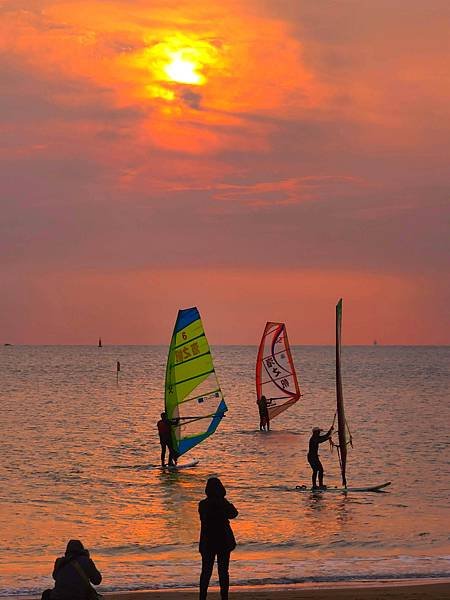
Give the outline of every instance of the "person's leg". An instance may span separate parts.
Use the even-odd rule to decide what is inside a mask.
[[[166,448],[166,444],[162,443],[161,444],[161,464],[164,468],[165,464]]]
[[[317,480],[318,468],[317,470],[314,466],[313,468],[312,479],[312,488],[315,489],[317,488]]]
[[[264,428],[264,419],[262,415],[260,415],[260,430],[261,432]]]
[[[317,488],[317,476],[318,470],[317,470],[315,461],[308,456],[308,462],[312,470],[312,488],[315,489]]]
[[[319,485],[319,487],[323,487],[323,480],[324,472],[323,467],[320,461],[318,461],[318,466],[317,464],[318,469]]]
[[[169,465],[171,466],[175,466],[176,464],[176,455],[171,444],[168,446],[169,454]]]
[[[270,431],[270,419],[268,415],[266,417],[266,425],[267,431]]]
[[[226,552],[217,553],[218,572],[221,596],[221,600],[228,600],[229,582],[229,570],[230,552],[226,551]]]
[[[202,553],[202,568],[200,578],[200,586],[199,600],[206,600],[207,596],[207,592],[214,564],[215,557],[215,553],[212,552],[208,553]]]

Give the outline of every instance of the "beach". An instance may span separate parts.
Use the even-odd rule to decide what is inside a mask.
[[[277,588],[269,589],[254,588],[230,590],[230,598],[236,600],[370,600],[445,600],[450,598],[450,583],[413,583],[415,584],[385,585],[376,584],[369,587],[349,586],[288,589]],[[138,592],[109,594],[105,595],[108,600],[198,600],[198,591],[150,591],[148,592]],[[208,599],[215,600],[221,597],[218,591],[211,591],[208,595]]]

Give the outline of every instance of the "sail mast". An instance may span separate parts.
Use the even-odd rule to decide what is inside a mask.
[[[346,474],[347,443],[346,424],[343,395],[341,369],[341,340],[342,318],[342,299],[340,299],[336,306],[336,386],[337,408],[338,434],[339,441],[338,448],[343,487],[347,487]]]

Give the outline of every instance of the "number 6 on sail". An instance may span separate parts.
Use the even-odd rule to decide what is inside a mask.
[[[174,329],[167,361],[165,387],[165,410],[172,423],[172,438],[173,448],[178,456],[183,455],[215,432],[227,409],[214,368],[210,348],[205,335],[198,309],[194,308],[179,310]]]

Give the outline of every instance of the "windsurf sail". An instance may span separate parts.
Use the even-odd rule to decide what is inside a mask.
[[[256,364],[256,388],[258,401],[263,395],[266,397],[270,420],[278,415],[298,401],[301,394],[288,340],[285,323],[267,322],[260,344]]]
[[[178,311],[167,360],[165,387],[165,411],[172,422],[172,437],[173,447],[179,456],[184,454],[215,432],[227,409],[214,368],[210,349],[205,334],[198,309],[194,307]]]
[[[346,473],[347,451],[347,445],[352,443],[351,435],[346,421],[344,405],[342,380],[341,369],[341,341],[342,319],[342,299],[340,299],[336,306],[336,396],[337,400],[335,421],[337,417],[338,431],[338,442],[337,447],[343,486],[347,487]]]

